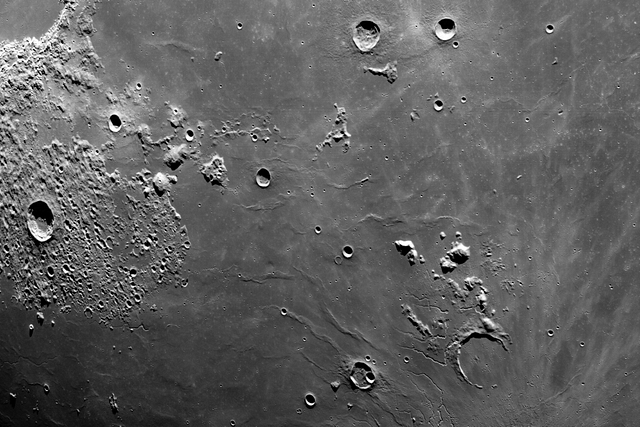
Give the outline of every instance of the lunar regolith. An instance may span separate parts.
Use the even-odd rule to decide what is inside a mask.
[[[352,1],[146,0],[17,0],[0,2],[0,392],[0,426],[634,426],[640,417],[638,385],[639,313],[640,136],[638,27],[640,7],[631,0],[564,2]]]

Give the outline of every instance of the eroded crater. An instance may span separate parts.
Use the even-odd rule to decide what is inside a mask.
[[[498,343],[502,346],[505,351],[509,351],[506,344],[511,344],[511,338],[509,334],[504,331],[502,327],[493,320],[488,317],[481,317],[472,319],[468,321],[454,333],[451,343],[448,345],[445,353],[448,364],[453,367],[456,374],[460,380],[481,389],[484,386],[471,382],[463,370],[460,361],[460,355],[462,347],[472,338],[485,338]]]
[[[371,389],[374,385],[376,378],[375,373],[371,367],[366,362],[360,361],[356,361],[353,365],[349,377],[353,387],[362,390],[367,390]]]
[[[46,242],[51,238],[53,234],[54,215],[48,204],[43,200],[36,200],[29,205],[27,212],[27,224],[30,232],[33,237],[40,242]]]
[[[362,20],[354,27],[352,39],[357,48],[363,53],[369,52],[376,46],[380,39],[380,28],[378,24],[370,20]]]

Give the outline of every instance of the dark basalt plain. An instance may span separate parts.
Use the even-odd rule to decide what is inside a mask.
[[[14,0],[0,3],[0,278],[0,425],[7,426],[576,426],[635,425],[640,416],[638,381],[640,344],[640,257],[640,103],[638,47],[640,8],[632,0],[564,2],[358,1],[142,0]]]

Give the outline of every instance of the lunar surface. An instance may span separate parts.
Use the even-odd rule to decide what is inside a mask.
[[[0,426],[633,426],[640,417],[638,381],[640,342],[640,226],[640,8],[631,0],[565,2],[192,0],[7,0],[0,3],[0,333]]]

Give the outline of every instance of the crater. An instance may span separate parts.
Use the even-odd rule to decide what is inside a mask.
[[[187,142],[191,142],[194,140],[195,136],[195,135],[194,131],[190,128],[185,131],[185,139]]]
[[[509,351],[506,344],[511,344],[511,338],[498,323],[487,317],[472,319],[468,321],[454,333],[452,341],[447,347],[445,354],[448,363],[454,370],[458,378],[462,381],[479,389],[483,389],[482,385],[471,382],[463,370],[460,361],[461,348],[473,338],[485,338],[491,341],[499,343],[505,351]]]
[[[487,386],[501,385],[505,383],[505,374],[504,369],[509,363],[511,355],[507,352],[495,341],[489,338],[481,336],[473,336],[464,344],[464,348],[460,355],[460,364],[470,381],[476,384]]]
[[[349,259],[353,256],[354,252],[354,251],[353,247],[349,245],[345,245],[342,250],[342,254],[345,259]]]
[[[311,408],[315,406],[317,401],[315,396],[313,393],[307,392],[304,399],[305,403],[305,405],[309,408]]]
[[[353,365],[350,374],[350,379],[353,386],[361,390],[368,390],[372,388],[376,379],[375,374],[370,366],[366,363],[362,361],[356,361]]]
[[[257,185],[262,188],[267,188],[270,184],[271,178],[271,174],[269,170],[263,167],[261,167],[256,173],[255,180]]]
[[[365,379],[367,383],[373,385],[376,379],[375,375],[373,371],[372,371],[365,373]]]
[[[457,30],[455,22],[453,19],[446,17],[439,20],[436,24],[434,30],[436,36],[439,40],[443,41],[447,41],[453,38],[456,34]]]
[[[122,121],[118,113],[114,113],[110,115],[108,124],[109,128],[112,132],[117,133],[122,127]]]
[[[362,20],[354,27],[353,34],[353,42],[360,51],[364,53],[370,52],[377,44],[380,38],[380,29],[377,23],[370,20]]]
[[[32,236],[37,240],[41,242],[46,242],[52,237],[53,231],[54,216],[52,210],[46,202],[42,200],[36,200],[29,205],[27,213],[27,222],[28,228]]]

